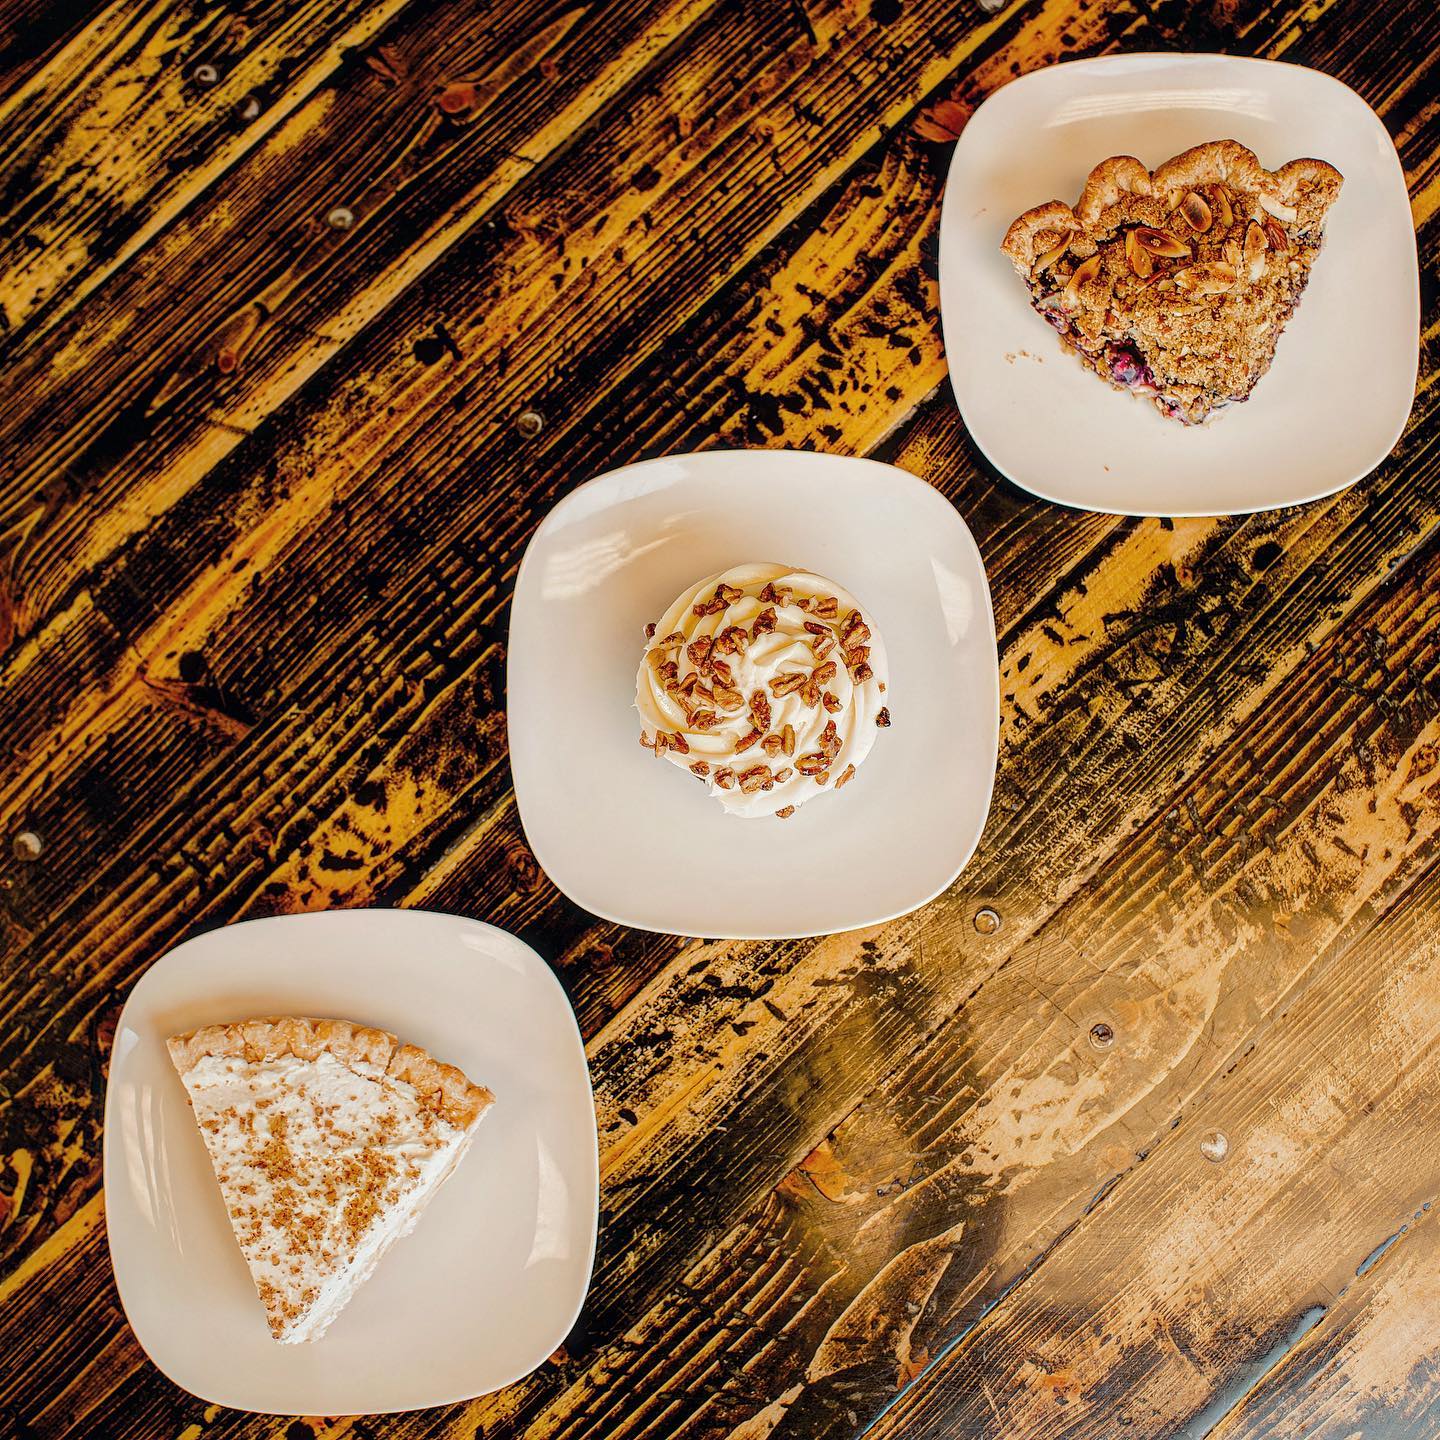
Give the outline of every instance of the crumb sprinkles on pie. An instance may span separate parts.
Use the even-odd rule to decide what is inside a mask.
[[[1324,218],[1341,191],[1342,177],[1330,164],[1316,159],[1295,159],[1270,173],[1249,149],[1233,140],[1216,140],[1189,149],[1150,172],[1133,156],[1110,157],[1094,168],[1074,209],[1058,200],[1037,206],[1013,221],[1001,248],[1030,288],[1031,303],[1084,364],[1116,387],[1150,398],[1165,417],[1197,424],[1226,405],[1244,401],[1271,366],[1280,332],[1298,304],[1323,241]]]

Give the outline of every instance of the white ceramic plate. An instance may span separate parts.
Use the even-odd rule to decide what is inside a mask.
[[[468,1399],[517,1380],[554,1352],[580,1312],[593,1261],[598,1209],[596,1132],[587,1065],[572,1010],[552,971],[524,943],[494,927],[438,913],[354,910],[257,920],[202,934],[159,959],[135,986],[116,1028],[106,1105],[103,1181],[112,1260],[125,1312],[147,1354],[173,1381],[209,1401],[242,1409],[291,1414],[350,1414],[402,1410]],[[288,1347],[272,1341],[183,1090],[163,1045],[167,1036],[207,1023],[288,1012],[351,1019],[390,1029],[491,1087],[498,1098],[461,1165],[427,1207],[412,1235],[398,1241],[320,1341]]]
[[[1416,249],[1406,184],[1393,144],[1377,115],[1349,87],[1319,72],[1280,63],[1206,55],[1131,55],[1072,62],[1034,72],[1000,89],[975,110],[954,151],[943,207],[940,254],[942,318],[952,382],[967,427],[989,459],[1012,480],[1046,499],[1085,509],[1147,515],[1202,515],[1244,512],[1304,502],[1335,492],[1367,474],[1390,453],[1410,412],[1417,374],[1419,307]],[[1113,154],[1135,154],[1150,168],[1196,143],[1232,137],[1251,147],[1269,169],[1302,155],[1326,159],[1342,171],[1345,187],[1327,219],[1327,239],[1301,304],[1282,336],[1274,363],[1248,400],[1192,430],[1163,419],[1151,404],[1110,388],[1063,350],[998,247],[1011,219],[1052,197],[1074,205],[1093,164]]]
[[[988,584],[976,544],[955,509],[926,483],[895,467],[858,459],[786,451],[732,451],[683,455],[633,465],[593,479],[566,497],[540,525],[517,578],[510,631],[508,732],[517,803],[529,842],[550,879],[584,908],[622,924],[668,933],[733,938],[779,938],[828,933],[885,921],[923,904],[950,884],[975,850],[988,812],[998,740],[998,665]],[[818,796],[786,821],[732,817],[681,771],[642,750],[633,694],[645,623],[657,619],[687,584],[738,563],[770,560],[814,570],[848,588],[875,618],[888,650],[892,723],[843,793]]]

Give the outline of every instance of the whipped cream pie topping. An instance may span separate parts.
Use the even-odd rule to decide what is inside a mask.
[[[642,720],[641,744],[699,778],[727,811],[746,817],[792,815],[796,807],[826,789],[842,789],[869,753],[879,730],[889,726],[887,655],[870,617],[848,591],[822,576],[773,563],[741,565],[704,579],[681,594],[658,621],[646,627],[647,643],[637,678],[636,705]]]

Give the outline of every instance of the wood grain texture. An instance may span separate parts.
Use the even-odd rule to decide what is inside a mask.
[[[285,0],[232,9],[124,0],[102,8],[0,0],[0,111],[25,121],[0,189],[0,344],[0,817],[7,842],[0,887],[0,1436],[588,1436],[1049,1435],[1430,1436],[1436,1425],[1433,1201],[1440,1186],[1436,835],[1440,825],[1440,460],[1433,285],[1440,240],[1440,14],[1419,3],[1014,0],[995,13],[933,0],[640,0],[624,6],[459,0],[367,6]],[[562,1353],[505,1393],[420,1416],[288,1422],[207,1408],[156,1374],[123,1321],[108,1270],[98,1172],[104,1067],[117,1010],[146,963],[194,928],[258,914],[367,903],[450,908],[514,928],[553,961],[577,1007],[594,1075],[602,1164],[602,1237],[591,1301]],[[653,454],[717,445],[789,445],[879,455],[934,483],[972,525],[992,577],[1004,690],[1000,774],[983,848],[950,892],[916,915],[869,933],[782,944],[691,942],[598,923],[555,892],[526,847],[509,788],[503,703],[509,592],[524,544],[554,500],[591,473]],[[1391,128],[1410,182],[1427,288],[1418,404],[1395,454],[1360,486],[1310,507],[1237,519],[1161,522],[1067,513],[1008,487],[973,450],[945,386],[933,257],[949,140],[976,104],[1015,75],[1076,53],[1210,48],[1310,63],[1356,85]],[[38,863],[8,858],[19,829],[43,837]],[[980,904],[1004,914],[998,935],[975,932]],[[1217,1165],[1198,1146],[1216,1130],[1231,1146]],[[513,423],[529,407],[545,421],[529,439]]]

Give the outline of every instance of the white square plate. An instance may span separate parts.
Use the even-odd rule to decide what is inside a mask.
[[[598,1210],[597,1147],[588,1069],[573,1012],[554,974],[527,945],[494,927],[443,914],[413,911],[353,910],[256,920],[201,934],[165,955],[139,980],[121,1015],[113,1046],[105,1115],[104,1182],[110,1252],[125,1312],[144,1350],[173,1381],[208,1401],[241,1409],[290,1414],[351,1414],[401,1410],[466,1400],[519,1379],[555,1351],[579,1314],[592,1266]],[[286,1347],[272,1341],[183,1088],[165,1050],[166,1037],[204,1024],[274,1014],[347,1018],[389,1029],[487,1084],[498,1097],[462,1163],[319,1341]]]
[[[1413,402],[1418,360],[1419,298],[1415,237],[1404,176],[1389,135],[1372,109],[1343,83],[1316,71],[1274,62],[1205,55],[1129,55],[1064,63],[1029,74],[989,96],[965,126],[954,151],[943,206],[940,251],[942,320],[952,382],[966,425],[991,462],[1016,483],[1047,499],[1078,508],[1142,515],[1212,515],[1297,504],[1333,493],[1369,473],[1394,448]],[[1150,403],[1111,388],[1064,351],[998,247],[1012,219],[1051,198],[1075,204],[1091,167],[1107,156],[1133,153],[1151,168],[1192,145],[1216,138],[1237,138],[1270,170],[1295,157],[1325,158],[1344,174],[1344,189],[1327,219],[1327,239],[1299,308],[1284,331],[1272,367],[1245,404],[1228,407],[1201,428],[1164,420]]]
[[[557,504],[531,540],[517,579],[510,630],[508,728],[516,798],[528,840],[550,878],[582,907],[618,923],[667,933],[732,938],[778,938],[822,934],[883,922],[927,902],[952,882],[976,848],[988,812],[998,744],[998,663],[988,584],[976,544],[953,506],[923,481],[894,467],[860,459],[787,451],[731,451],[683,455],[636,464],[590,480]],[[875,619],[890,662],[890,707],[894,720],[843,793],[817,796],[786,821],[732,817],[674,766],[654,760],[637,742],[641,723],[633,705],[645,624],[658,618],[687,584],[746,561],[774,561],[816,571],[850,590]]]

